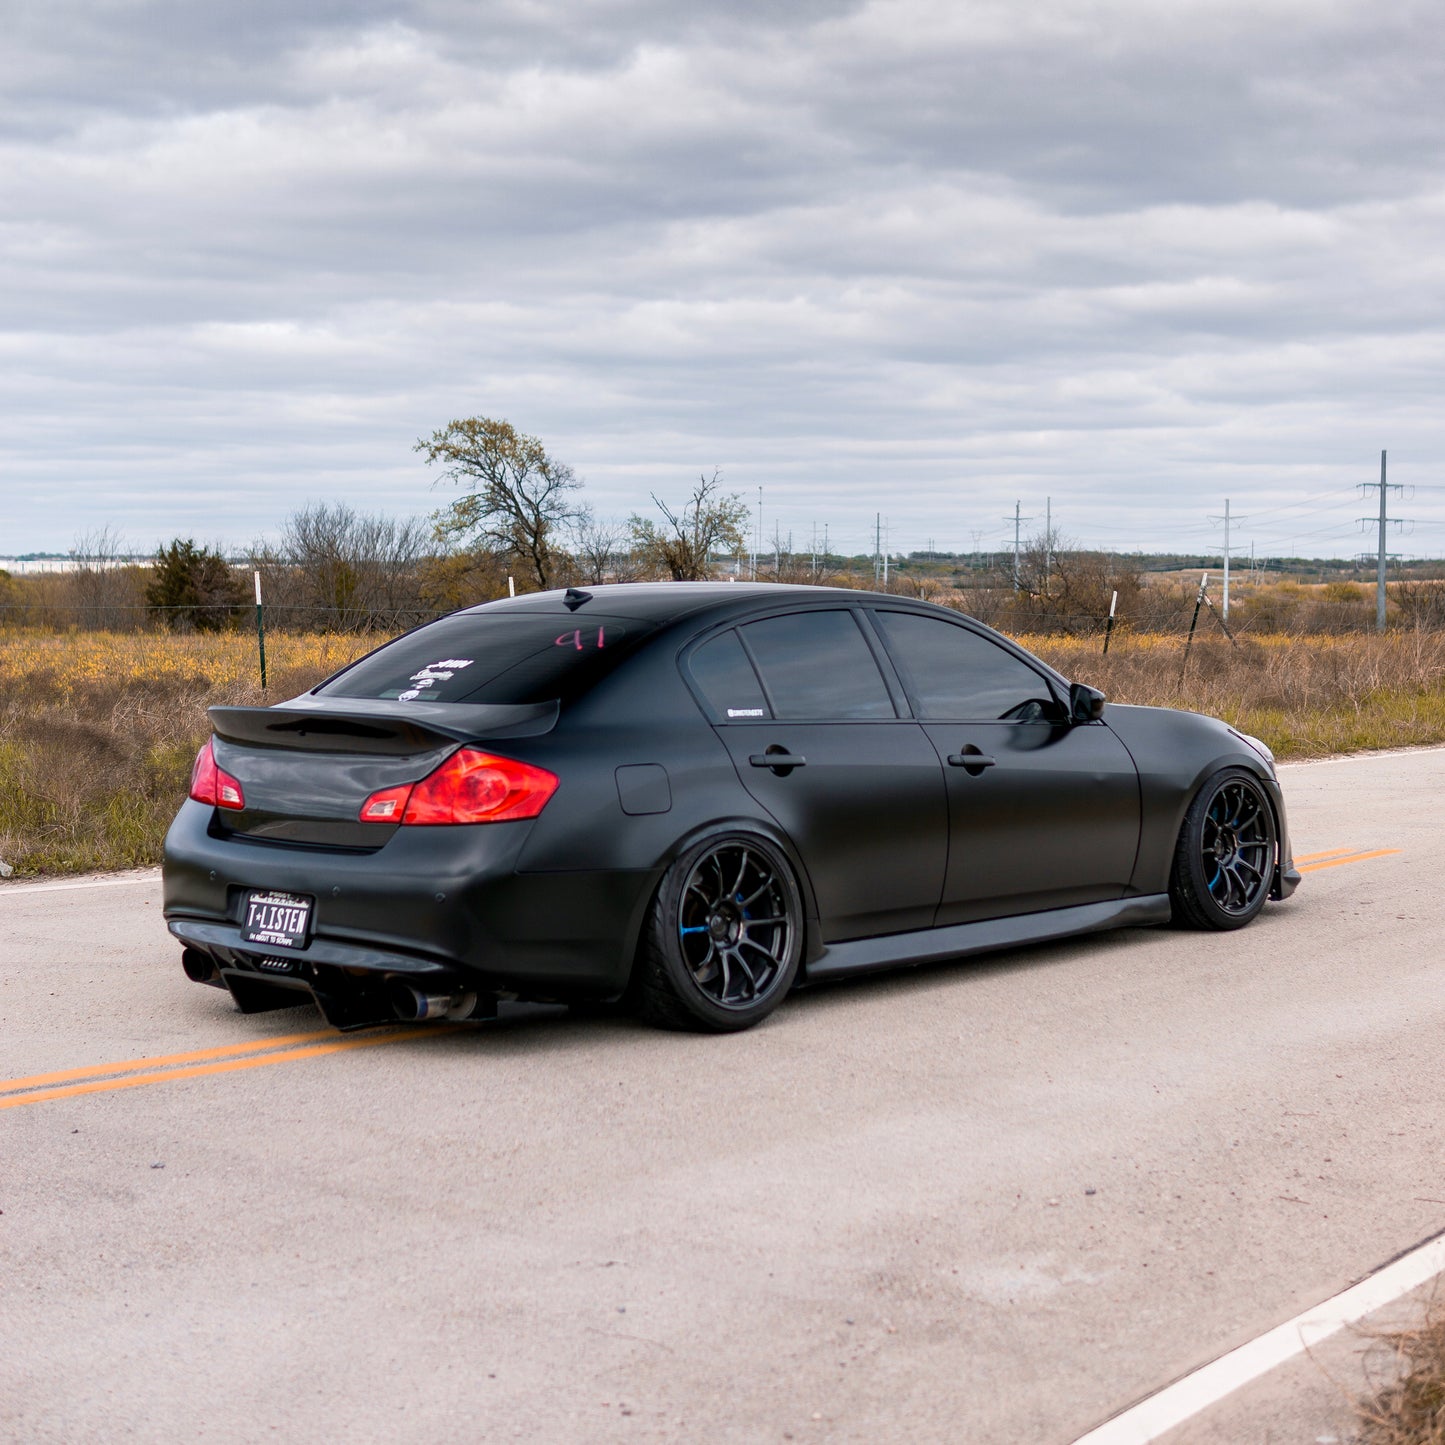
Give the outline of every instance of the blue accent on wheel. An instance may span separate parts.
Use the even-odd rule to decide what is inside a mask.
[[[796,928],[789,891],[769,854],[741,842],[725,842],[702,855],[692,869],[682,892],[679,925],[686,965],[697,987],[715,1004],[727,1009],[750,1009],[785,976],[785,966],[791,955]]]
[[[1227,915],[1244,916],[1252,913],[1269,887],[1272,862],[1273,825],[1267,801],[1257,783],[1238,775],[1224,782],[1206,810],[1200,836],[1201,860],[1206,871],[1212,869],[1206,888],[1215,904]]]

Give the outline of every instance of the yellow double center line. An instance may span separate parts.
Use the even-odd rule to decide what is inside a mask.
[[[1401,849],[1391,848],[1366,850],[1343,848],[1336,848],[1306,855],[1296,855],[1294,863],[1301,874],[1372,859],[1400,854]]]
[[[434,1026],[404,1029],[389,1028],[339,1037],[333,1029],[281,1036],[189,1052],[76,1068],[0,1081],[0,1110],[92,1093],[132,1088],[150,1084],[256,1068],[451,1031]]]

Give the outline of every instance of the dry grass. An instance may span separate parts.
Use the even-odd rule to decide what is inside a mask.
[[[0,857],[22,873],[84,871],[157,863],[165,830],[185,794],[193,757],[209,731],[204,710],[211,704],[274,702],[300,692],[372,644],[353,636],[278,636],[268,642],[268,692],[263,698],[256,675],[255,639],[237,635],[205,638],[147,634],[85,632],[68,634],[0,633]]]
[[[1236,648],[1219,635],[1195,641],[1182,685],[1183,642],[1175,636],[1116,636],[1106,657],[1099,639],[1025,638],[1020,640],[1069,677],[1093,684],[1117,701],[1186,708],[1215,715],[1266,741],[1281,759],[1295,759],[1445,741],[1445,633],[1407,632],[1379,634],[1243,639]]]
[[[296,694],[376,643],[375,637],[329,634],[276,634],[267,641],[271,685],[264,699],[256,681],[255,638],[241,633],[206,637],[159,634],[0,632],[0,857],[24,873],[90,870],[156,863],[166,827],[185,791],[191,761],[207,733],[205,709],[209,704],[274,702]],[[1114,700],[1190,708],[1217,715],[1266,740],[1282,759],[1445,741],[1445,633],[1410,633],[1245,640],[1237,649],[1217,635],[1197,640],[1181,687],[1182,640],[1178,636],[1117,633],[1105,658],[1099,638],[1038,637],[1021,639],[1068,676],[1100,686]]]
[[[1359,1445],[1445,1445],[1445,1317],[1433,1310],[1418,1328],[1382,1333],[1377,1341],[1390,1352],[1384,1372],[1388,1380],[1371,1398],[1355,1402]]]

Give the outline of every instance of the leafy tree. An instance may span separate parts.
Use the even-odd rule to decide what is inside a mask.
[[[419,572],[418,596],[420,604],[439,612],[449,612],[508,595],[507,561],[489,551],[452,550],[426,558]]]
[[[174,539],[169,545],[158,549],[152,576],[145,589],[146,605],[157,611],[163,624],[174,631],[219,631],[236,624],[239,606],[244,600],[244,585],[221,554],[196,545],[192,539]]]
[[[712,576],[712,556],[718,552],[740,552],[746,546],[742,526],[751,513],[740,494],[721,494],[721,473],[716,468],[711,478],[701,476],[689,500],[676,512],[653,493],[652,499],[665,518],[665,527],[634,513],[629,522],[634,552],[651,570],[679,581],[706,580]]]
[[[581,485],[570,466],[549,456],[540,439],[520,433],[506,421],[475,417],[452,421],[415,445],[429,465],[441,465],[443,476],[467,491],[437,516],[438,535],[444,540],[468,541],[510,561],[542,590],[554,586],[565,565],[565,549],[558,544],[559,534],[586,516],[574,495]]]

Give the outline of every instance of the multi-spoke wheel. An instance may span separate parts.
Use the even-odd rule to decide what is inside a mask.
[[[1226,930],[1242,927],[1256,916],[1268,898],[1276,852],[1276,827],[1272,807],[1259,780],[1244,769],[1227,769],[1210,778],[1195,797],[1187,811],[1176,850],[1171,877],[1170,892],[1178,920],[1201,929]]]
[[[639,960],[641,1009],[646,1019],[666,1027],[732,1031],[755,1025],[777,1005],[794,980],[802,950],[801,906],[797,886],[788,863],[772,845],[752,836],[730,836],[705,842],[676,862],[664,877],[651,911]]]

